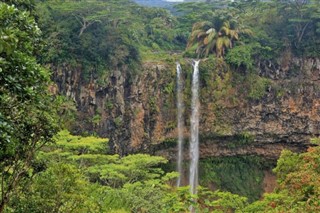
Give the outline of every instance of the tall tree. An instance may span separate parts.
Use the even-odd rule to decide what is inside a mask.
[[[225,55],[226,49],[234,47],[233,46],[234,41],[238,40],[240,34],[253,34],[250,30],[242,25],[238,22],[233,19],[220,20],[216,18],[213,22],[207,21],[198,22],[193,25],[192,32],[187,45],[187,48],[191,48],[195,45],[197,46],[196,51],[198,57],[205,56],[205,57],[209,55],[209,53],[215,53],[217,57],[222,57]]]
[[[298,49],[302,47],[302,43],[306,43],[314,37],[316,37],[315,34],[320,32],[320,1],[316,0],[273,0],[276,6],[278,11],[279,17],[282,17],[283,22],[281,27],[282,27],[285,36],[291,41],[293,46]],[[313,40],[313,44],[308,45],[313,46],[315,42]]]
[[[30,169],[33,165],[34,156],[37,149],[50,140],[56,131],[54,111],[50,106],[51,100],[47,91],[49,80],[49,72],[41,67],[37,62],[35,56],[40,48],[41,33],[30,11],[32,11],[32,3],[28,2],[10,0],[8,3],[0,2],[0,101],[0,167],[1,189],[0,212],[2,212],[21,179],[30,177]]]

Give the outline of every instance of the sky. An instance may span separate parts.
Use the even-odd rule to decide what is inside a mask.
[[[163,1],[172,2],[183,2],[185,0],[165,0]]]

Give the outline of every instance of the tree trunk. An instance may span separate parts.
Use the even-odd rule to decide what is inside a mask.
[[[0,213],[4,211],[4,208],[6,204],[7,203],[6,198],[2,198],[0,205]]]

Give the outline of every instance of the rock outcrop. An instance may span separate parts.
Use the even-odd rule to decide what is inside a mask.
[[[201,106],[200,135],[200,152],[202,157],[213,156],[224,156],[250,154],[260,155],[275,159],[285,147],[300,152],[310,145],[309,138],[320,134],[320,59],[292,59],[288,61],[281,61],[277,64],[270,62],[259,63],[258,75],[268,79],[269,83],[265,88],[261,97],[254,99],[247,98],[245,86],[235,84],[231,71],[222,71],[216,65],[216,69],[203,72],[200,98]],[[67,66],[63,66],[54,68],[54,80],[58,86],[59,92],[71,98],[75,101],[78,111],[77,124],[74,128],[74,132],[79,133],[84,131],[95,132],[101,136],[110,138],[110,149],[122,155],[138,152],[149,152],[164,155],[170,158],[175,158],[176,118],[175,89],[175,63],[151,62],[146,62],[134,76],[126,66],[115,68],[106,79],[105,83],[99,85],[98,80],[93,78],[85,82],[81,76],[81,69],[71,69]],[[185,91],[184,95],[186,107],[185,116],[185,137],[187,142],[189,134],[190,89],[191,67],[187,63],[183,68],[185,75]]]

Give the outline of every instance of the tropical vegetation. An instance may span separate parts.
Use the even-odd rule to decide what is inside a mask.
[[[174,183],[178,174],[167,169],[168,161],[163,157],[141,154],[122,156],[110,152],[107,138],[98,138],[95,134],[86,137],[71,134],[67,129],[74,121],[76,108],[72,100],[52,92],[54,84],[51,80],[52,70],[56,71],[66,67],[70,70],[81,70],[81,80],[87,83],[96,79],[100,87],[107,83],[111,70],[125,67],[130,77],[139,74],[142,63],[154,60],[171,60],[173,52],[180,57],[201,58],[205,61],[201,78],[206,86],[222,90],[203,89],[213,99],[219,99],[214,107],[219,108],[222,101],[232,105],[237,103],[234,90],[240,83],[247,90],[246,97],[251,100],[261,99],[271,82],[256,71],[257,64],[276,62],[280,55],[287,54],[291,57],[320,57],[320,0],[277,0],[265,1],[255,0],[190,2],[176,5],[171,12],[162,8],[147,8],[128,0],[44,0],[40,1],[26,0],[1,0],[0,5],[0,191],[0,212],[188,212],[191,207],[198,212],[320,212],[320,151],[318,138],[314,138],[314,146],[309,148],[306,153],[299,154],[284,150],[274,171],[278,179],[278,186],[273,193],[262,195],[259,200],[256,192],[248,200],[243,193],[226,191],[227,187],[214,191],[200,186],[198,195],[190,195],[188,187],[175,187]],[[214,177],[218,177],[217,170],[222,169],[218,166],[207,170]],[[221,72],[210,72],[219,66]],[[257,177],[261,182],[261,174],[251,173]],[[92,122],[101,119],[97,115]],[[207,76],[214,77],[215,81],[211,81]],[[173,93],[173,88],[167,90]]]

